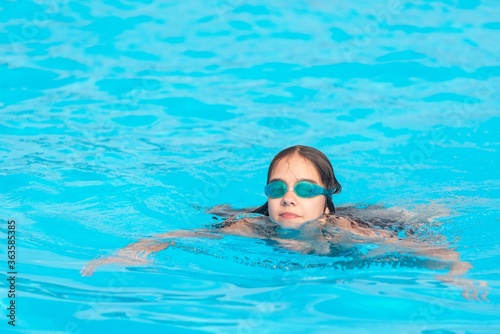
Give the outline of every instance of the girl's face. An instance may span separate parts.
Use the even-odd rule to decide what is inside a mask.
[[[322,183],[318,172],[312,163],[297,154],[294,154],[279,161],[271,173],[269,182],[280,180],[284,181],[287,185],[288,190],[282,198],[272,198],[268,197],[268,204],[269,216],[271,220],[286,228],[297,228],[301,226],[305,223],[319,218],[323,215],[326,204],[326,197],[322,195],[310,198],[303,198],[298,196],[294,191],[294,187],[298,181],[308,181],[319,185],[325,187]]]

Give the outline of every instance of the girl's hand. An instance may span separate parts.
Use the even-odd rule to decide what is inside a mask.
[[[488,287],[486,281],[476,281],[460,277],[461,276],[468,272],[468,270],[473,267],[469,262],[461,261],[457,261],[453,263],[453,264],[449,272],[445,275],[442,275],[435,277],[443,282],[462,288],[462,297],[468,300],[489,301],[487,298],[488,292]]]
[[[489,302],[487,297],[488,293],[488,286],[486,282],[479,280],[477,281],[469,279],[454,276],[450,275],[441,275],[435,277],[445,283],[456,286],[462,289],[462,293],[461,294],[463,298],[468,300],[483,301]]]
[[[91,276],[99,266],[110,264],[133,265],[145,265],[151,262],[147,257],[152,253],[166,249],[175,243],[173,242],[159,242],[152,240],[143,240],[130,245],[121,250],[114,256],[97,258],[87,263],[80,272],[82,276]]]
[[[112,256],[108,257],[97,258],[89,262],[82,268],[80,272],[82,276],[92,276],[96,269],[100,266],[110,264],[114,264],[143,265],[151,262],[146,259],[135,258],[137,259],[122,257]]]

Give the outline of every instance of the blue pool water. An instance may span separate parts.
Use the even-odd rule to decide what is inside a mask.
[[[153,333],[500,333],[499,165],[500,13],[497,1],[472,0],[349,2],[310,1],[274,2],[236,0],[180,1],[124,0],[87,1],[53,0],[27,1],[4,0],[0,9],[0,234],[1,272],[7,274],[8,220],[16,221],[16,298],[8,298],[9,283],[2,278],[1,333],[94,333],[147,331]],[[434,277],[444,272],[394,265],[347,268],[315,265],[327,259],[283,252],[256,240],[234,237],[217,240],[194,239],[155,255],[155,265],[139,267],[102,267],[91,277],[82,277],[79,271],[88,260],[111,253],[141,238],[173,230],[201,228],[215,221],[204,209],[226,203],[238,208],[262,205],[267,166],[277,151],[295,144],[312,145],[329,155],[344,191],[334,199],[337,205],[380,205],[408,210],[424,218],[441,215],[428,229],[443,236],[473,267],[464,277],[488,282],[489,302],[464,300],[459,288],[445,285]],[[8,325],[8,308],[12,299],[16,304],[16,327]]]

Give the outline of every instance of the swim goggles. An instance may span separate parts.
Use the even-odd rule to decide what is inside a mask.
[[[299,197],[306,198],[311,198],[319,195],[332,196],[332,190],[327,190],[320,186],[316,184],[306,181],[300,181],[293,187],[294,191]],[[284,196],[288,190],[287,184],[284,181],[278,180],[270,183],[266,185],[265,189],[265,193],[268,197],[273,198],[280,198]]]

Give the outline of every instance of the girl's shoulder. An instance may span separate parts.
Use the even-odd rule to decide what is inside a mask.
[[[243,214],[229,218],[220,223],[213,224],[211,227],[216,228],[228,233],[237,235],[261,238],[272,238],[275,234],[276,225],[271,223],[271,222],[267,216],[252,214]]]
[[[338,214],[330,214],[325,216],[325,223],[327,224],[356,235],[371,237],[378,237],[389,238],[393,237],[393,233],[390,231],[385,231],[379,228],[372,226],[365,222],[359,220],[352,217]]]
[[[367,228],[389,230],[397,233],[400,231],[404,230],[408,231],[408,227],[406,223],[408,219],[407,214],[403,211],[392,208],[388,208],[378,205],[370,205],[361,207],[353,206],[338,207],[336,213],[337,215],[355,222],[358,226]]]
[[[359,226],[358,222],[355,220],[349,217],[344,216],[337,214],[333,213],[335,214],[326,214],[325,217],[325,223],[333,225],[342,228],[353,228]]]

